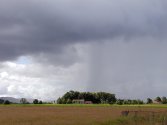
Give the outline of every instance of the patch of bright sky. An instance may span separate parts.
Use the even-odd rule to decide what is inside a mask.
[[[23,56],[19,57],[16,61],[16,64],[31,64],[31,62],[30,58],[29,58],[25,56]]]

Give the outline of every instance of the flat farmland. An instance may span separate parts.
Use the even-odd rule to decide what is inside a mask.
[[[120,117],[121,113],[121,111],[127,110],[132,111],[136,110],[145,111],[166,111],[166,108],[155,107],[147,106],[143,107],[133,106],[57,106],[59,105],[51,106],[48,105],[44,106],[32,106],[34,105],[28,106],[23,106],[11,105],[9,106],[0,106],[0,125],[99,125],[103,124],[108,121],[114,120]]]

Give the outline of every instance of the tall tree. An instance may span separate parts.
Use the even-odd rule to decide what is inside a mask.
[[[159,96],[155,98],[155,101],[160,102],[162,101],[160,97]]]
[[[38,99],[34,99],[33,102],[33,104],[38,104],[39,100],[38,102]]]
[[[167,98],[166,97],[162,97],[161,100],[163,104],[167,104]]]
[[[149,104],[153,103],[152,99],[151,98],[147,98],[147,104]]]
[[[2,99],[0,99],[0,104],[3,104],[4,102],[4,100]]]
[[[20,103],[25,104],[27,104],[29,102],[25,99],[27,98],[21,98],[20,101]]]
[[[7,100],[5,100],[4,103],[6,105],[10,104],[11,102]]]
[[[39,104],[43,104],[43,102],[41,100],[37,103]]]

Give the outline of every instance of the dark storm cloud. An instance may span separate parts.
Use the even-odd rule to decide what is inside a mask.
[[[166,36],[167,23],[166,18],[167,20],[166,8],[167,2],[162,0],[157,1],[155,0],[150,1],[124,0],[126,1],[118,0],[93,0],[87,1],[67,0],[28,0],[30,1],[14,0],[11,1],[7,0],[1,0],[0,3],[0,61],[10,60],[22,55],[30,55],[42,53],[47,54],[53,54],[58,55],[63,53],[65,48],[74,43],[96,41],[110,40],[117,37],[124,37],[130,39],[137,37],[149,36],[154,37],[158,37],[162,38]]]

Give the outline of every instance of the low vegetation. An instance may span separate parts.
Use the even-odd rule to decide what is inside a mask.
[[[156,125],[161,124],[167,122],[163,119],[166,119],[165,114],[166,108],[161,108],[161,105],[155,105],[158,107],[154,109],[154,105],[145,106],[145,105],[138,107],[140,106],[119,106],[103,104],[104,105],[90,105],[92,106],[86,105],[71,104],[59,105],[57,104],[53,105],[49,104],[45,105],[45,104],[41,105],[37,104],[38,105],[27,104],[29,105],[12,105],[14,104],[6,106],[5,105],[1,105],[0,109],[1,113],[0,121],[0,125],[155,125],[150,123],[155,123]],[[122,116],[122,111],[129,111],[129,112],[128,116]],[[135,115],[134,111],[138,111],[138,115]],[[155,113],[153,118],[153,116],[152,112],[161,112],[159,113]]]
[[[167,111],[155,111],[157,112],[153,111],[131,111],[128,116],[122,116],[114,120],[110,120],[101,124],[102,125],[167,125]]]

